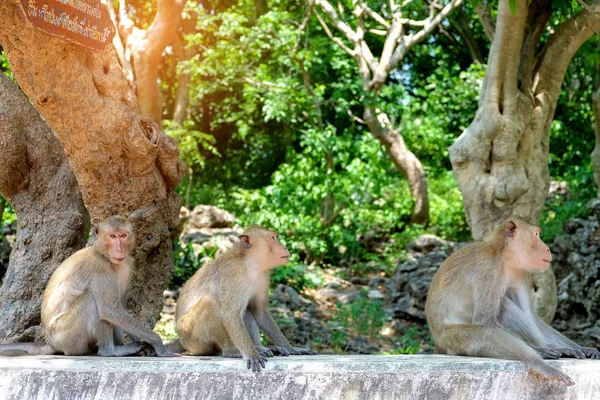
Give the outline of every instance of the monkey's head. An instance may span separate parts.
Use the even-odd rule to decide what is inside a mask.
[[[131,249],[134,242],[133,227],[131,223],[126,218],[119,216],[112,216],[93,226],[93,233],[96,238],[95,247],[100,251],[114,264],[120,264],[130,255]]]
[[[240,237],[240,245],[245,251],[245,256],[260,265],[261,269],[266,270],[271,269],[286,264],[289,258],[290,253],[286,246],[279,241],[277,232],[263,228],[257,225],[251,225]]]
[[[547,268],[552,260],[552,255],[548,246],[540,238],[541,229],[518,217],[511,217],[503,223],[501,229],[505,238],[506,249],[512,263],[518,268],[526,270],[539,270]]]

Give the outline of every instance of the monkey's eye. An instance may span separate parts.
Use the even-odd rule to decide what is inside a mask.
[[[121,237],[122,238],[126,238],[128,236],[126,235],[128,234],[124,233],[120,235]]]
[[[275,236],[274,236],[271,238],[275,241],[277,241],[277,237]]]
[[[115,239],[116,237],[116,235],[111,233],[110,235],[109,233],[109,237],[112,239]]]
[[[534,235],[537,237],[539,237],[539,232],[537,231],[533,233],[535,234]]]

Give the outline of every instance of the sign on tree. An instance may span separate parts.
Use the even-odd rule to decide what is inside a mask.
[[[115,33],[115,28],[104,3],[99,0],[17,0],[21,11],[27,21],[35,27],[49,34],[94,50],[101,51],[110,43]]]

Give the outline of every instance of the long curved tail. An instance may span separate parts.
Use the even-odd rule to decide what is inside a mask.
[[[41,343],[12,343],[10,344],[0,344],[0,356],[12,356],[35,355],[51,355],[56,354],[56,350],[47,344]]]

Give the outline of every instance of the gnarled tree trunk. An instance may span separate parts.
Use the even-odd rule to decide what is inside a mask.
[[[113,46],[108,46],[103,52],[93,52],[48,35],[27,25],[15,11],[14,2],[0,2],[0,43],[7,53],[13,73],[26,95],[51,127],[62,144],[80,187],[84,202],[93,220],[101,220],[116,213],[129,216],[135,225],[137,241],[135,252],[136,264],[128,304],[132,311],[152,326],[162,306],[162,293],[173,271],[171,232],[178,226],[180,199],[173,191],[181,180],[186,167],[179,159],[179,151],[174,140],[165,135],[154,121],[141,115],[137,100],[120,67]]]
[[[40,318],[41,296],[48,280],[58,265],[66,258],[85,245],[89,230],[89,217],[75,178],[59,141],[18,87],[6,75],[0,74],[0,172],[0,194],[8,200],[17,214],[17,234],[6,274],[0,289],[0,341],[21,341],[35,338],[39,330]]]
[[[550,0],[537,0],[529,3],[524,0],[516,0],[516,9],[513,14],[509,8],[509,1],[500,1],[493,42],[488,61],[488,70],[480,93],[479,108],[473,122],[450,148],[450,159],[462,194],[467,219],[475,239],[482,239],[507,217],[515,214],[530,218],[535,224],[539,221],[544,201],[548,191],[550,178],[548,166],[549,132],[561,86],[567,66],[576,51],[600,26],[600,8],[596,2],[555,28],[555,32],[543,46],[538,44],[552,13]],[[552,320],[556,306],[556,286],[552,270],[533,276],[534,305],[542,318],[547,321]]]

